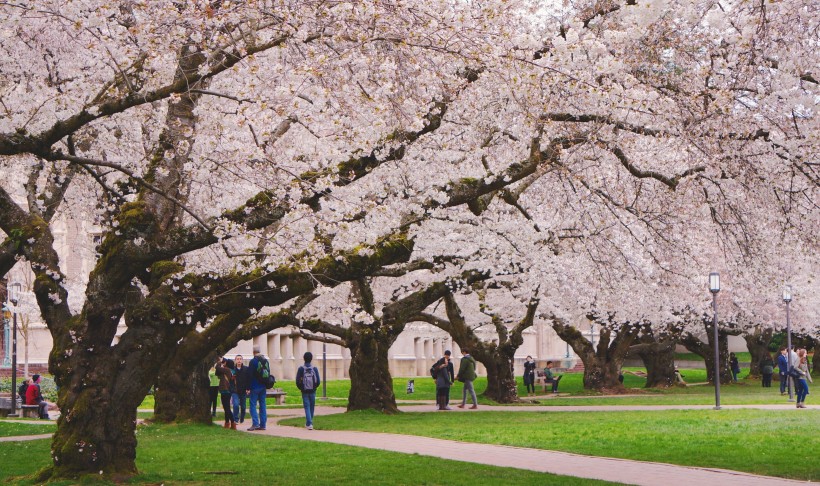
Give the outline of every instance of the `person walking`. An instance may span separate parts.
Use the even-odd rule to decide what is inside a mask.
[[[788,377],[787,373],[788,369],[788,365],[787,352],[786,347],[780,347],[779,354],[777,358],[777,366],[779,371],[780,387],[780,394],[783,395],[786,393],[787,383]]]
[[[306,428],[313,431],[313,419],[315,415],[315,409],[316,391],[321,382],[319,370],[311,365],[313,357],[312,352],[307,352],[303,354],[304,364],[298,368],[295,383],[301,392],[306,421]]]
[[[238,423],[243,423],[246,413],[247,396],[250,390],[250,387],[252,375],[250,367],[243,364],[244,359],[242,355],[236,355],[234,361],[235,366],[233,370],[235,381],[235,387],[236,389],[231,398],[234,418],[238,419]]]
[[[528,397],[529,395],[535,396],[535,372],[536,364],[533,360],[532,356],[527,355],[524,365],[524,371],[523,378],[524,384],[526,388]]]
[[[772,361],[771,357],[767,352],[763,359],[760,361],[759,368],[761,373],[762,379],[762,387],[771,387],[774,366],[774,362]]]
[[[736,353],[731,352],[729,356],[730,365],[733,378],[733,382],[738,383],[738,376],[740,372],[740,368],[738,359],[735,354]]]
[[[224,413],[224,428],[228,428],[236,430],[236,420],[231,409],[231,401],[232,395],[235,391],[235,380],[232,371],[234,367],[234,362],[228,359],[220,358],[215,365],[215,371],[216,375],[219,379],[218,389]]]
[[[476,362],[467,349],[462,349],[463,356],[460,362],[458,375],[457,376],[458,381],[463,382],[462,403],[457,407],[464,408],[466,403],[468,391],[470,393],[473,405],[472,405],[471,409],[477,409],[477,397],[474,389],[473,382],[477,378],[476,367]]]
[[[453,376],[451,371],[454,367],[450,361],[450,352],[446,351],[444,357],[435,365],[436,373],[436,395],[438,410],[452,410],[448,405],[450,388],[453,382]]]
[[[798,362],[794,368],[795,372],[795,383],[797,403],[796,408],[806,408],[805,403],[804,403],[809,391],[808,383],[813,382],[808,365],[807,350],[805,349],[801,349],[797,350]]]
[[[249,365],[251,372],[251,380],[249,393],[250,411],[252,422],[252,426],[248,429],[249,431],[262,430],[266,430],[267,415],[266,408],[266,387],[259,375],[259,371],[262,367],[267,366],[269,371],[269,364],[266,358],[261,353],[259,346],[253,346],[253,352],[254,356]]]

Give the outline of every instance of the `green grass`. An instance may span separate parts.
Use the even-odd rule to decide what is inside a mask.
[[[416,455],[411,455],[346,446],[237,433],[216,427],[187,425],[183,426],[149,426],[139,428],[137,464],[141,474],[129,482],[133,484],[276,484],[299,485],[366,484],[465,484],[488,485],[507,484],[604,485],[609,483],[506,468],[470,464]],[[28,474],[48,465],[50,456],[48,439],[18,443],[0,443],[0,455],[3,459],[0,471],[0,483],[12,477]],[[16,478],[18,484],[32,484],[31,480]]]
[[[703,357],[697,354],[693,353],[675,353],[675,361],[704,361]],[[736,352],[735,354],[740,364],[741,363],[751,363],[751,354],[748,352]]]
[[[36,424],[22,423],[10,420],[8,421],[0,421],[0,437],[5,437],[29,435],[36,435],[49,433],[53,433],[56,429],[55,422],[46,422],[42,424]]]
[[[539,412],[405,413],[393,416],[369,412],[348,413],[317,418],[313,425],[318,429],[357,430],[416,435],[472,442],[500,444],[570,452],[589,455],[623,458],[691,466],[722,468],[759,474],[807,480],[820,480],[820,463],[816,456],[820,443],[820,410],[765,411],[761,410],[724,410],[718,412],[711,410],[683,410],[642,412]],[[303,425],[303,419],[297,418],[280,422],[289,425]]]
[[[519,395],[525,401],[516,405],[690,405],[708,405],[714,402],[714,388],[709,385],[684,387],[674,387],[665,390],[644,388],[645,379],[631,374],[625,374],[624,386],[629,390],[627,396],[604,396],[599,393],[583,389],[583,373],[566,373],[560,383],[559,396],[540,399],[535,403],[530,403],[521,376],[517,377]],[[748,369],[741,371],[739,384],[724,384],[721,388],[722,404],[771,404],[784,403],[784,398],[779,395],[779,382],[774,382],[772,388],[761,388],[759,379],[747,380]],[[393,378],[394,393],[398,403],[409,405],[419,401],[435,401],[435,385],[431,377],[414,378],[416,393],[406,394],[407,378]],[[328,401],[317,400],[320,405],[347,407],[350,380],[332,380],[327,382]],[[287,392],[286,405],[275,408],[299,408],[301,404],[301,395],[292,382],[280,382],[276,385]],[[690,383],[702,383],[707,381],[705,369],[683,369],[685,380]],[[451,389],[451,401],[460,400],[462,393],[462,384],[457,382]],[[486,389],[487,383],[486,377],[479,377],[474,384],[479,395]],[[147,396],[140,408],[153,409],[153,396]],[[479,396],[479,404],[496,405],[493,401]],[[624,368],[625,371],[644,371],[644,368]],[[272,399],[267,402],[269,408],[274,406]],[[321,396],[321,388],[317,395]]]

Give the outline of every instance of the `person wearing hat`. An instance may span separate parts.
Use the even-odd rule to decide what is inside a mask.
[[[257,370],[261,364],[267,364],[267,360],[261,353],[261,348],[257,345],[253,347],[253,357],[249,363],[249,367],[251,371],[251,378],[249,396],[249,402],[252,425],[248,430],[250,431],[261,430],[266,430],[267,415],[266,410],[266,389],[265,384],[261,382],[257,375]],[[258,404],[258,412],[257,409],[257,402]]]
[[[40,385],[41,377],[38,373],[32,376],[32,381],[26,390],[25,405],[39,405],[38,413],[40,419],[49,419],[48,412],[47,413],[48,404],[42,397]]]

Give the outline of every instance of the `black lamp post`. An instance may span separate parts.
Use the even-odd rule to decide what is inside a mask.
[[[792,365],[792,360],[791,356],[792,350],[790,323],[790,303],[792,299],[792,289],[791,285],[785,285],[783,292],[783,300],[786,305],[786,320],[787,342],[787,370],[785,378],[787,382],[789,397],[788,401],[794,401],[792,382],[790,372]]]
[[[322,395],[321,400],[327,400],[326,385],[327,381],[326,362],[326,341],[323,341],[322,344],[323,357],[322,358],[322,387],[323,387],[322,391]],[[326,340],[326,333],[324,333],[324,337]]]
[[[720,289],[720,278],[718,272],[712,272],[709,276],[709,289],[713,296],[713,308],[714,350],[714,374],[715,396],[715,410],[720,410],[720,373],[719,350],[719,337],[718,328],[717,305],[716,297]]]
[[[13,323],[12,332],[12,359],[11,406],[10,417],[17,417],[16,409],[17,375],[17,304],[19,300],[19,296],[22,286],[21,284],[16,282],[9,284],[7,293],[9,302],[12,306]]]

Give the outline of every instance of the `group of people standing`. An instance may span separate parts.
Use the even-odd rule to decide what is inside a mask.
[[[473,384],[477,377],[476,368],[476,362],[467,349],[462,349],[463,356],[460,362],[458,375],[455,374],[450,350],[446,350],[443,357],[438,360],[433,366],[436,384],[436,400],[437,410],[452,410],[449,404],[449,399],[450,389],[454,382],[457,380],[463,383],[462,402],[457,408],[464,408],[466,405],[468,393],[470,394],[472,405],[469,409],[478,409],[477,398]]]
[[[222,357],[217,360],[209,374],[210,379],[209,402],[212,416],[216,416],[217,396],[221,399],[225,419],[223,427],[236,430],[238,423],[244,423],[246,412],[246,402],[250,400],[250,413],[252,424],[248,431],[266,430],[267,419],[266,392],[267,388],[261,370],[270,371],[269,363],[260,351],[260,347],[254,345],[253,352],[254,356],[247,366],[243,364],[244,358],[237,354],[233,360]],[[318,369],[312,366],[312,353],[308,352],[304,354],[304,364],[297,370],[296,383],[301,392],[306,416],[306,428],[312,431],[316,390],[321,382]]]
[[[789,378],[793,382],[796,395],[796,408],[806,408],[805,403],[806,397],[809,393],[808,383],[813,383],[808,364],[808,354],[807,350],[802,348],[797,350],[781,347],[777,359],[777,366],[779,370],[780,386],[780,394],[785,396]],[[768,366],[761,366],[761,372],[764,373],[764,387],[766,383],[765,371],[769,369]],[[771,374],[773,374],[773,367],[768,378],[768,386],[771,386]]]

